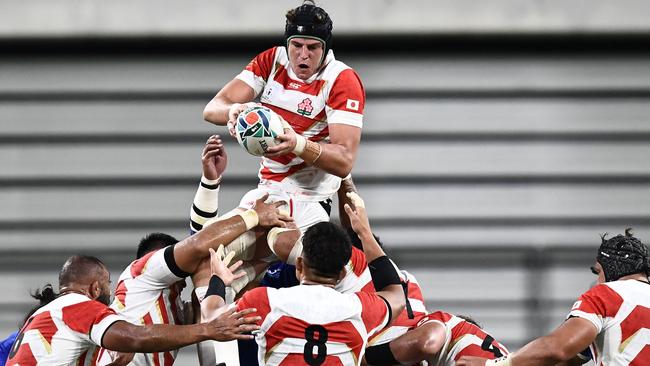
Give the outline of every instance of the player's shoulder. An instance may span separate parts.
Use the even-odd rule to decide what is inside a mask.
[[[278,290],[270,287],[260,286],[247,291],[242,295],[242,299],[246,299],[252,302],[259,301],[264,299],[268,299],[269,293]]]

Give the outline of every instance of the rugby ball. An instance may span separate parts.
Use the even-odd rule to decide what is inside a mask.
[[[241,112],[238,117],[235,126],[235,133],[238,143],[249,153],[256,156],[260,156],[264,155],[268,148],[276,145],[281,142],[275,138],[279,135],[284,133],[283,125],[279,116],[270,109],[262,106],[255,106]]]

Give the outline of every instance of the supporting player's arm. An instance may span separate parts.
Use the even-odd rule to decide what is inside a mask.
[[[391,319],[395,319],[404,309],[406,301],[400,278],[395,267],[386,255],[383,250],[377,242],[371,231],[363,200],[355,193],[347,193],[353,204],[354,210],[349,204],[345,204],[345,210],[350,218],[351,226],[362,242],[363,250],[367,260],[373,282],[377,291],[377,295],[382,296],[390,306],[391,310]]]
[[[573,317],[567,320],[554,331],[550,334],[534,340],[526,345],[520,350],[511,354],[504,359],[492,360],[487,361],[483,359],[463,356],[456,364],[459,366],[482,366],[486,365],[495,366],[521,366],[538,365],[553,366],[572,359],[579,353],[591,344],[596,337],[598,332],[595,326],[589,320]]]
[[[342,227],[347,228],[351,228],[350,220],[344,208],[345,204],[351,205],[352,203],[349,198],[347,194],[352,192],[359,193],[350,175],[341,181],[341,184],[337,193],[338,200],[339,204],[339,217]]]
[[[255,309],[247,309],[238,313],[233,309],[223,313],[216,319],[208,323],[192,325],[164,325],[160,324],[144,326],[137,326],[124,321],[118,321],[112,324],[106,331],[102,339],[102,347],[113,351],[146,353],[167,351],[176,349],[205,340],[227,341],[237,339],[251,339],[252,337],[241,333],[259,329],[254,323],[260,319],[256,317],[244,317],[256,311]]]
[[[201,230],[204,224],[209,220],[217,216],[218,212],[218,205],[219,189],[223,173],[227,165],[227,154],[225,148],[219,135],[213,135],[207,140],[203,149],[201,158],[202,166],[202,175],[199,186],[192,203],[192,207],[190,213],[190,233],[193,234]]]
[[[221,89],[211,101],[205,107],[203,113],[203,118],[208,122],[218,125],[226,125],[227,121],[235,120],[238,114],[245,108],[245,104],[255,99],[255,90],[243,81],[238,79],[233,79]]]
[[[221,244],[231,242],[246,231],[258,226],[267,227],[272,227],[276,226],[283,227],[294,219],[278,209],[285,202],[279,202],[268,204],[264,203],[269,194],[265,195],[257,200],[253,208],[226,219],[206,223],[202,230],[175,245],[173,251],[173,263],[183,272],[193,274],[203,258],[208,257],[210,248],[215,249]]]

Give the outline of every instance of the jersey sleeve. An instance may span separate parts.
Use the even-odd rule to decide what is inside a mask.
[[[83,335],[82,337],[89,340],[96,345],[102,346],[102,339],[105,333],[110,326],[117,321],[123,321],[124,319],[116,314],[114,310],[99,302],[90,300],[82,302],[62,308],[63,321],[70,329]]]
[[[263,287],[258,287],[244,293],[244,294],[236,303],[236,310],[241,311],[250,308],[257,308],[256,312],[247,316],[259,316],[262,318],[256,324],[261,326],[267,316],[270,312],[270,305],[267,291],[275,290],[274,289]]]
[[[235,78],[244,82],[254,90],[256,96],[260,94],[269,78],[274,64],[275,56],[277,47],[274,47],[259,54],[254,58],[250,62],[240,74]]]
[[[132,263],[130,267],[131,275],[134,279],[130,285],[131,287],[139,285],[139,287],[150,290],[154,290],[164,289],[190,275],[179,268],[176,263],[174,257],[174,245],[172,245],[148,254]]]
[[[361,316],[367,332],[369,336],[371,336],[386,326],[387,327],[390,316],[388,306],[384,299],[379,296],[375,293],[357,292],[356,295],[361,302],[362,310]]]
[[[363,113],[365,105],[365,92],[363,86],[359,77],[353,69],[346,69],[341,72],[335,80],[329,95],[326,105],[326,109],[327,119],[329,124],[345,124],[361,128],[363,121]]]
[[[577,317],[585,319],[591,322],[596,328],[599,333],[608,326],[608,321],[616,315],[623,301],[619,294],[605,284],[600,284],[585,292],[574,304],[568,316],[569,317]]]

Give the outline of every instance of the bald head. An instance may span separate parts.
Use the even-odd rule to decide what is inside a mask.
[[[69,287],[75,284],[82,284],[86,285],[101,278],[103,274],[107,271],[106,267],[102,261],[95,257],[91,256],[76,255],[69,258],[64,264],[59,274],[59,288]]]

